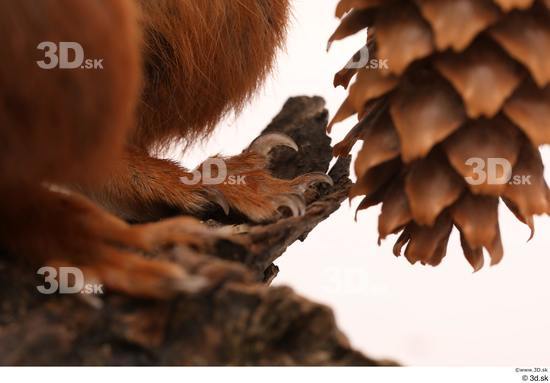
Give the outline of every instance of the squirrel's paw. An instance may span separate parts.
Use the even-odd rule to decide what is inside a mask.
[[[191,217],[181,217],[147,224],[131,225],[103,210],[87,199],[75,193],[61,192],[43,189],[36,190],[22,198],[12,199],[14,204],[0,207],[0,212],[10,224],[0,235],[0,244],[11,254],[26,259],[36,268],[69,266],[79,269],[84,279],[82,286],[102,286],[109,290],[121,292],[132,296],[148,298],[169,298],[180,293],[196,293],[213,287],[227,279],[242,280],[249,277],[246,270],[206,255],[214,253],[217,243],[228,240],[218,229],[210,228]]]
[[[211,189],[217,190],[219,199],[218,203],[245,216],[251,221],[260,223],[274,220],[282,216],[286,212],[295,216],[299,216],[305,213],[306,204],[304,194],[308,188],[323,183],[332,185],[334,181],[327,175],[320,172],[308,173],[291,180],[286,180],[273,177],[268,170],[271,150],[282,145],[298,151],[298,145],[289,137],[279,133],[271,133],[258,137],[242,154],[224,159],[225,168],[227,172],[225,181],[217,185],[212,185]]]
[[[125,165],[118,168],[108,181],[100,185],[87,185],[78,189],[119,217],[132,222],[149,222],[176,215],[185,214],[203,218],[210,218],[217,211],[228,214],[236,212],[251,222],[264,222],[277,219],[286,211],[294,215],[302,215],[305,210],[304,193],[310,186],[321,183],[332,184],[332,179],[324,173],[313,173],[302,175],[290,181],[273,177],[268,169],[272,149],[279,146],[286,146],[298,151],[296,143],[290,137],[277,133],[260,136],[241,154],[231,157],[218,156],[207,159],[195,170],[186,170],[173,161],[154,158],[139,150],[129,149],[124,160]]]

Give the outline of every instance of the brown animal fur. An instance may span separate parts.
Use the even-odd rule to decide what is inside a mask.
[[[192,143],[206,137],[226,113],[240,109],[257,88],[271,68],[276,50],[283,43],[288,11],[288,0],[214,0],[204,1],[182,0],[138,0],[142,10],[141,24],[144,31],[145,87],[138,111],[139,120],[138,125],[131,138],[133,144],[146,150],[157,149],[177,138]]]
[[[239,190],[222,185],[215,191],[199,187],[187,187],[176,181],[186,172],[174,163],[149,156],[176,139],[189,144],[206,137],[221,118],[230,111],[240,109],[270,69],[276,49],[282,44],[288,11],[288,0],[108,0],[21,0],[0,3],[0,215],[0,245],[14,253],[28,256],[37,263],[54,262],[79,265],[111,287],[131,294],[160,297],[170,295],[185,273],[173,264],[143,259],[140,254],[167,243],[190,243],[195,224],[187,218],[146,225],[129,225],[77,193],[60,191],[50,185],[72,185],[120,216],[138,221],[160,218],[166,206],[189,212],[208,208],[215,193],[223,194],[231,207],[257,220],[267,219],[276,208],[269,199],[293,189],[293,183],[273,179],[263,170],[264,160],[248,152],[229,161],[230,172],[250,175],[250,187]],[[76,41],[83,46],[87,58],[103,58],[104,70],[43,70],[35,62],[44,58],[36,46],[43,41]]]

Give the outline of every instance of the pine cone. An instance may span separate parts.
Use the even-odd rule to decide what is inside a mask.
[[[550,214],[550,192],[543,176],[544,169],[538,146],[550,143],[550,0],[340,0],[336,13],[343,21],[329,41],[339,40],[368,28],[367,43],[335,78],[335,85],[347,86],[356,74],[356,80],[330,126],[358,113],[359,122],[335,149],[335,155],[347,155],[357,140],[365,141],[354,165],[358,179],[349,197],[365,196],[358,209],[364,209],[382,203],[379,225],[380,239],[402,232],[393,250],[399,257],[406,244],[405,257],[411,262],[436,266],[442,262],[453,226],[459,230],[464,255],[476,271],[484,266],[483,248],[488,251],[492,264],[498,264],[503,254],[498,218],[498,208],[500,200],[534,233],[534,215]],[[367,51],[371,53],[368,64],[355,69]]]

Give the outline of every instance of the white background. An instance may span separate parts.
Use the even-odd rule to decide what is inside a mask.
[[[4,367],[1,371],[4,381],[39,381],[45,383],[73,382],[78,374],[78,383],[96,383],[100,381],[125,381],[130,380],[137,383],[156,381],[190,381],[254,383],[260,382],[271,383],[279,383],[283,381],[324,381],[328,382],[341,381],[373,381],[379,383],[415,382],[432,383],[461,383],[465,382],[476,383],[494,382],[505,383],[518,383],[530,380],[531,373],[522,372],[512,368],[390,368],[386,367],[374,368],[326,368],[320,367],[314,368],[302,367],[292,368],[270,367],[259,368],[237,367],[100,367],[39,367],[35,368],[25,367]],[[540,373],[532,376],[541,377],[548,374]]]
[[[275,283],[289,285],[302,295],[329,305],[334,309],[339,325],[355,347],[373,357],[391,358],[407,365],[426,366],[533,366],[550,364],[550,285],[548,275],[550,268],[550,220],[546,217],[537,220],[537,235],[528,244],[529,230],[502,208],[501,225],[506,254],[501,264],[474,274],[462,254],[456,232],[452,235],[447,256],[439,268],[412,266],[403,258],[395,258],[392,253],[393,237],[377,247],[377,207],[360,214],[358,223],[354,222],[354,206],[346,205],[316,229],[304,243],[294,245],[278,262],[281,272]],[[209,143],[184,154],[184,164],[189,167],[215,153],[236,154],[251,141],[280,109],[289,96],[306,94],[324,96],[332,116],[345,97],[345,90],[332,88],[333,75],[361,45],[364,35],[335,44],[329,54],[325,51],[326,41],[339,22],[333,17],[336,0],[293,0],[294,13],[286,51],[281,53],[275,71],[254,101],[241,116],[223,122]],[[335,127],[332,142],[338,142],[354,123],[350,121]],[[544,149],[546,164],[550,158],[550,151]]]

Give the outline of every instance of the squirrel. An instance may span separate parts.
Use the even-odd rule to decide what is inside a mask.
[[[219,206],[225,211],[235,211],[256,223],[275,219],[284,204],[298,212],[304,185],[324,181],[321,175],[306,175],[293,180],[275,179],[266,169],[269,149],[275,145],[296,146],[289,138],[277,135],[261,138],[241,154],[224,160],[229,173],[246,176],[246,185],[210,185],[182,183],[181,179],[191,174],[175,162],[156,157],[161,150],[178,141],[187,146],[206,138],[228,112],[241,110],[271,70],[277,51],[283,46],[290,10],[289,0],[92,0],[20,0],[0,3],[1,53],[0,78],[0,247],[35,264],[60,264],[81,267],[87,274],[113,290],[140,297],[169,297],[178,292],[187,273],[180,265],[143,255],[168,244],[195,247],[211,239],[199,220],[183,216],[167,218],[174,209],[183,214],[197,214]],[[36,63],[60,51],[38,49],[41,43],[77,42],[87,57],[101,59],[102,69],[60,68],[45,69]]]

